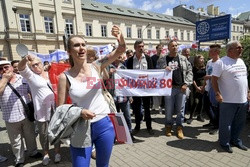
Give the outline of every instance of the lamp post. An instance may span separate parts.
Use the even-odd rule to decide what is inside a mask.
[[[142,31],[142,37],[141,37],[143,41],[143,33],[151,24],[152,23],[148,23],[144,29]]]
[[[16,14],[17,16],[17,9],[18,8],[14,7],[12,9],[15,14],[15,17],[17,29],[18,39],[19,43],[21,43],[20,39],[19,28],[17,18]]]

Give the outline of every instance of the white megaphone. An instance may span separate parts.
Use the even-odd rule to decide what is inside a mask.
[[[18,44],[16,47],[16,50],[19,56],[23,58],[28,55],[28,47],[27,49],[26,45],[22,44]]]

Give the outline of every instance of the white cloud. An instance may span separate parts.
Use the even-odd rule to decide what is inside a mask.
[[[124,6],[132,8],[136,6],[133,1],[134,0],[112,0],[112,4]]]
[[[173,16],[173,9],[169,8],[167,8],[165,12],[163,14],[169,15]]]
[[[229,10],[231,12],[237,10],[233,7],[229,7],[228,11]]]
[[[159,9],[163,7],[164,6],[168,6],[170,4],[175,4],[176,0],[147,0],[143,2],[142,7],[140,7],[140,9],[148,11],[150,10],[151,11],[157,12],[157,9]]]

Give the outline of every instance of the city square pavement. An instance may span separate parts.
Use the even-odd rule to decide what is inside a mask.
[[[223,152],[218,143],[218,134],[214,135],[208,135],[209,130],[205,128],[202,128],[202,125],[208,123],[207,119],[204,123],[194,120],[191,125],[184,124],[184,133],[185,137],[183,140],[179,140],[176,136],[175,129],[172,137],[166,137],[164,134],[164,115],[157,112],[152,112],[152,116],[153,120],[152,125],[155,133],[152,137],[148,134],[145,128],[145,122],[142,123],[141,131],[135,136],[138,140],[137,142],[131,145],[127,144],[115,144],[113,150],[110,162],[110,167],[166,167],[168,166],[175,167],[179,166],[184,167],[207,166],[211,167],[230,166],[228,167],[250,166],[250,150],[246,151],[243,151],[233,146],[233,153],[231,154]],[[0,154],[7,157],[9,161],[0,164],[1,167],[6,166],[14,166],[14,157],[12,154],[4,122],[0,118]],[[62,161],[55,165],[53,161],[54,158],[53,147],[50,147],[51,160],[49,166],[61,167],[60,166],[66,167],[71,166],[71,161],[69,147],[63,144],[61,149],[62,157]],[[250,134],[249,126],[250,124],[248,119],[242,135],[243,143],[248,147],[250,147],[250,138],[248,138],[248,134]],[[41,166],[41,160],[35,160],[30,158],[26,155],[25,167],[32,166]],[[91,166],[95,167],[95,161],[91,159]],[[40,152],[41,148],[39,142],[37,142]]]

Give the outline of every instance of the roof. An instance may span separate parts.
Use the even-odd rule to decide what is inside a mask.
[[[250,20],[250,11],[242,13],[237,17],[239,20],[247,20],[245,21]]]
[[[88,0],[81,0],[82,4],[82,9],[87,10],[105,13],[115,14],[125,16],[140,18],[154,20],[168,22],[174,23],[183,24],[194,26],[195,25],[191,22],[181,17],[177,17],[163,14],[146,11],[137,9],[124,7],[116,5],[108,4],[94,1]]]

